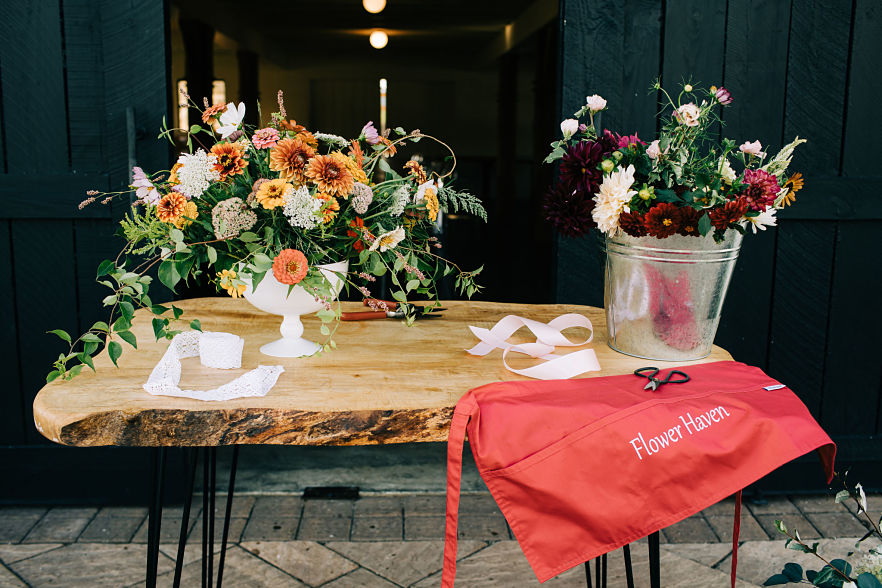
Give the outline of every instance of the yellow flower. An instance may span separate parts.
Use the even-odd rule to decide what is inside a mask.
[[[795,200],[795,193],[802,189],[804,185],[804,180],[800,172],[796,172],[784,183],[784,188],[789,188],[788,192],[783,195],[782,202],[785,206],[790,206]]]
[[[270,210],[277,207],[284,206],[287,200],[293,193],[293,185],[287,182],[283,179],[273,179],[262,183],[258,188],[255,194],[255,198],[264,209]]]
[[[183,212],[179,216],[174,218],[171,222],[177,229],[182,229],[192,224],[192,220],[198,217],[197,205],[192,200],[186,202],[183,207]]]
[[[218,275],[219,279],[219,285],[226,290],[228,294],[234,298],[237,298],[243,295],[247,287],[245,283],[238,279],[235,271],[225,269]]]
[[[429,219],[433,222],[435,222],[437,218],[439,210],[439,202],[434,188],[430,188],[425,191],[424,196]]]

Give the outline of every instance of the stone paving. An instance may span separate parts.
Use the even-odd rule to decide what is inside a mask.
[[[233,502],[230,537],[223,584],[230,587],[270,587],[375,588],[439,586],[443,546],[444,498],[441,494],[369,495],[356,500],[305,500],[298,496],[237,496]],[[0,587],[115,587],[143,585],[147,530],[146,509],[123,507],[7,507],[0,507]],[[746,500],[742,515],[738,573],[741,587],[757,586],[791,560],[814,564],[813,560],[787,549],[774,527],[774,519],[783,519],[805,538],[819,538],[832,557],[844,555],[866,528],[853,512],[833,503],[831,496],[775,497],[759,505]],[[460,510],[458,587],[514,587],[539,586],[496,504],[487,493],[464,494]],[[664,587],[728,586],[733,505],[731,498],[662,531],[662,576]],[[170,586],[179,530],[181,506],[165,508],[161,529],[160,586]],[[200,585],[201,500],[194,499],[182,586]],[[642,540],[632,550],[638,586],[649,584],[647,554]],[[584,571],[580,566],[547,582],[554,587],[585,586]],[[609,555],[610,587],[625,586],[621,551]],[[870,512],[882,511],[882,494],[870,496]],[[219,552],[221,525],[217,523],[215,549]],[[219,522],[225,509],[224,500],[218,500]]]

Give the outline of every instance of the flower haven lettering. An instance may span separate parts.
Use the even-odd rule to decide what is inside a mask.
[[[638,432],[636,437],[629,442],[636,453],[639,460],[643,460],[645,453],[647,457],[658,453],[683,439],[685,430],[686,434],[691,435],[708,428],[731,415],[723,406],[718,406],[694,417],[688,412],[678,417],[681,423],[670,428],[665,431],[646,440],[642,433]]]

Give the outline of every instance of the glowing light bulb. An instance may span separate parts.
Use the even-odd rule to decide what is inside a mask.
[[[367,12],[376,14],[380,12],[385,8],[386,4],[386,0],[363,0],[363,7]]]
[[[376,49],[380,49],[384,48],[387,44],[388,40],[388,35],[384,31],[380,30],[374,30],[370,35],[369,39],[371,46]]]

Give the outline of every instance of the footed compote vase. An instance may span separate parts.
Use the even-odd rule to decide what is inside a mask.
[[[299,285],[292,286],[279,282],[274,276],[272,271],[268,271],[257,287],[253,288],[250,274],[242,273],[241,278],[246,285],[244,296],[253,306],[267,313],[281,315],[283,319],[280,328],[282,338],[261,346],[260,351],[266,355],[285,358],[310,356],[318,352],[321,348],[319,344],[302,337],[304,330],[300,315],[315,313],[323,308],[323,303],[316,300],[314,295]],[[331,284],[334,297],[338,295],[344,283],[339,274],[345,274],[348,269],[348,260],[331,264],[317,266]]]

